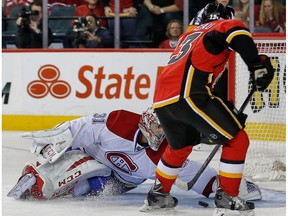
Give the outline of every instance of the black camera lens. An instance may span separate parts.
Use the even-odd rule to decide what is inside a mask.
[[[32,10],[31,13],[31,15],[35,16],[39,15],[40,12],[36,10]]]

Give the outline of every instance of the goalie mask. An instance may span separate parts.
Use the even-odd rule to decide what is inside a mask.
[[[145,111],[143,112],[138,125],[139,125],[139,128],[142,133],[146,138],[151,149],[155,151],[157,151],[159,148],[162,142],[165,138],[165,135],[163,129],[160,124],[158,117],[156,115],[155,111],[150,107]]]
[[[230,16],[228,12],[225,7],[221,4],[209,4],[205,9],[202,16],[203,23],[205,23],[217,20],[230,19]]]

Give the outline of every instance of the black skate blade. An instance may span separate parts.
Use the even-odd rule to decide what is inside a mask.
[[[246,201],[246,203],[252,211],[252,209],[255,209],[255,204],[252,202]]]

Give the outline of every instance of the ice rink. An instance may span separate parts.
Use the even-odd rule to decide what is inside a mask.
[[[22,139],[20,136],[23,132],[3,132],[2,133],[2,216],[78,216],[82,215],[89,216],[115,216],[158,215],[201,216],[211,216],[213,212],[214,208],[213,200],[205,198],[191,191],[187,192],[181,191],[174,186],[171,193],[178,198],[179,202],[178,206],[172,211],[161,211],[145,213],[139,212],[139,208],[143,205],[143,201],[152,185],[152,181],[148,181],[137,188],[121,196],[106,196],[94,198],[76,199],[69,197],[46,201],[24,201],[16,200],[7,196],[8,191],[14,186],[21,174],[23,168],[27,162],[35,162],[35,156],[30,153],[30,141]],[[257,216],[286,216],[286,182],[275,183],[271,183],[259,183],[262,191],[263,200],[254,202],[256,207],[255,212]],[[208,150],[206,153],[194,152],[196,154],[193,157],[204,161],[209,153]],[[209,203],[211,207],[203,208],[197,204],[200,199]],[[219,157],[216,155],[211,164],[214,167],[217,162]]]

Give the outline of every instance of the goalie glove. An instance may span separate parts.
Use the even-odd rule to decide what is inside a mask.
[[[268,87],[272,80],[274,76],[274,70],[269,57],[265,55],[259,55],[260,62],[254,65],[253,67],[252,80],[253,84],[256,88],[258,91],[262,91],[266,89]]]
[[[31,148],[31,152],[37,156],[38,161],[42,164],[48,163],[53,163],[61,157],[71,146],[75,138],[81,131],[85,124],[82,124],[78,131],[73,135],[70,129],[70,122],[64,122],[49,130],[45,130],[30,132],[23,135],[22,134],[22,138],[29,139],[33,140]]]

